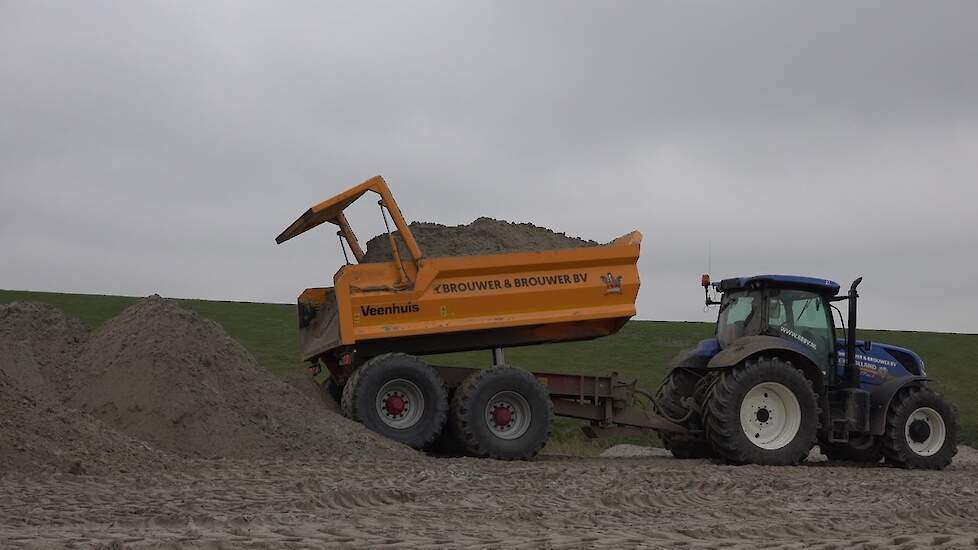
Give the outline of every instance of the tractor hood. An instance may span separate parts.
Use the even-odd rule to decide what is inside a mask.
[[[873,342],[869,351],[865,351],[865,342],[861,340],[856,340],[856,362],[860,366],[861,376],[866,382],[877,383],[891,377],[895,377],[911,375],[925,375],[924,364],[920,356],[911,350],[893,345]],[[846,339],[837,339],[836,346],[840,366],[844,366],[846,362],[845,351]]]

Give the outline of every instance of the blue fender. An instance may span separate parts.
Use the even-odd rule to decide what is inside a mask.
[[[793,361],[794,366],[802,370],[812,382],[815,390],[820,393],[824,382],[824,373],[817,367],[817,363],[810,349],[796,342],[776,337],[764,335],[755,335],[741,338],[718,353],[707,363],[707,368],[725,368],[734,366],[755,355],[766,353],[779,356],[783,359]]]
[[[886,417],[892,399],[901,389],[911,386],[921,386],[931,378],[924,376],[908,376],[889,380],[879,385],[866,388],[870,393],[870,433],[874,435],[884,434]]]

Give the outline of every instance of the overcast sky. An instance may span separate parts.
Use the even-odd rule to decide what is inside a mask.
[[[978,2],[346,2],[52,2],[0,0],[0,288],[289,302],[306,286],[327,286],[342,257],[332,229],[314,231],[278,247],[272,239],[307,207],[375,174],[386,176],[407,218],[458,225],[482,215],[539,224],[603,242],[638,228],[643,234],[639,319],[707,320],[698,276],[707,269],[710,247],[713,278],[769,272],[807,274],[847,282],[863,275],[860,323],[863,327],[978,332]],[[374,201],[352,212],[354,225],[364,239],[383,229]]]

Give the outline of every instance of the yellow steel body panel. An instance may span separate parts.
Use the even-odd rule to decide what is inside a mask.
[[[637,266],[642,235],[636,232],[606,246],[478,256],[427,258],[422,261],[413,288],[390,290],[390,285],[397,280],[398,272],[393,262],[344,266],[334,277],[336,311],[322,310],[321,316],[338,315],[340,339],[334,345],[355,346],[366,341],[414,336],[434,336],[469,331],[482,331],[505,328],[594,321],[595,330],[607,319],[627,319],[635,314],[635,302],[640,284]],[[525,331],[522,344],[532,344],[537,337],[547,341],[565,339],[552,332]],[[304,347],[303,356],[308,359],[330,350],[321,346]],[[299,302],[322,301],[318,292],[308,289]],[[302,337],[311,344],[332,341],[310,335]],[[306,330],[315,330],[321,323],[313,323]],[[569,331],[566,339],[577,339]],[[494,347],[491,341],[485,347]]]
[[[599,337],[617,331],[634,313],[640,284],[637,266],[642,236],[637,230],[602,246],[558,249],[532,252],[430,258],[422,255],[385,182],[378,176],[309,209],[276,239],[282,242],[327,221],[339,225],[344,236],[357,253],[359,247],[341,212],[367,191],[378,192],[413,257],[396,262],[345,265],[334,276],[334,287],[307,289],[299,298],[300,336],[303,359],[311,360],[343,347],[366,347],[375,352],[389,350],[420,353],[497,347],[501,345],[518,345]]]

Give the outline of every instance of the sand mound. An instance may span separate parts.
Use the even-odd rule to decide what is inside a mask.
[[[88,473],[139,468],[165,463],[168,457],[137,440],[114,430],[88,415],[62,406],[59,397],[62,377],[70,372],[75,350],[87,337],[86,329],[75,320],[67,318],[57,309],[39,304],[17,302],[0,307],[0,464],[4,465],[3,472],[14,470],[54,470]]]
[[[596,246],[600,243],[570,236],[528,223],[513,223],[481,216],[468,225],[450,226],[424,222],[412,222],[409,227],[423,253],[429,257],[488,254],[512,252],[536,251],[550,249]],[[365,263],[390,261],[392,257],[387,235],[383,233],[367,241]],[[404,258],[410,257],[404,245],[398,238],[400,255]]]
[[[262,368],[244,347],[228,336],[219,325],[179,306],[175,302],[154,296],[134,304],[94,333],[85,344],[78,362],[79,378],[68,399],[69,405],[86,411],[110,425],[162,448],[192,457],[269,458],[290,454],[332,454],[380,452],[414,455],[412,450],[384,439],[325,409],[322,403]]]
[[[379,454],[404,459],[422,459],[418,453],[381,437],[329,410],[311,378],[297,376],[286,382],[268,372],[218,325],[178,306],[175,302],[153,296],[137,303],[93,333],[49,305],[18,303],[0,306],[0,463],[5,471],[41,471],[54,470],[88,473],[174,465],[180,456],[206,458],[351,457]]]

